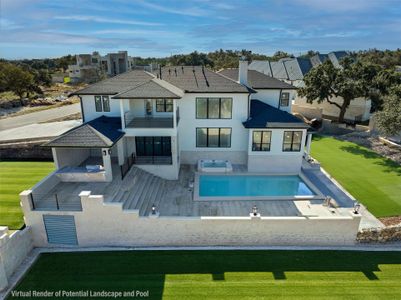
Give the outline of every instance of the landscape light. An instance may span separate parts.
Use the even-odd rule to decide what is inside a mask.
[[[361,206],[357,201],[354,205],[354,209],[353,213],[356,214],[358,214]]]
[[[154,203],[151,208],[152,214],[152,215],[156,215],[156,207]]]
[[[255,204],[252,208],[252,214],[255,216],[259,215],[258,214],[258,210],[256,205]]]

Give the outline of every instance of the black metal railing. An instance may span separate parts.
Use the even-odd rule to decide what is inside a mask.
[[[176,112],[176,126],[178,126],[180,118],[179,107],[177,107]]]
[[[32,210],[51,211],[82,211],[82,205],[80,196],[77,194],[68,194],[60,192],[58,193],[51,193],[45,194],[31,193],[30,196]]]
[[[123,165],[120,165],[121,175],[121,176],[122,181],[132,166],[135,162],[135,157],[133,152],[132,154],[128,156],[125,160]]]
[[[172,156],[137,156],[135,162],[136,164],[143,165],[147,164],[162,165],[171,165],[172,163]]]

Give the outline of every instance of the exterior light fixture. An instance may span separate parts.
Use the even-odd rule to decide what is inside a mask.
[[[252,208],[252,212],[253,216],[257,216],[258,214],[258,210],[256,205],[255,204]]]
[[[356,202],[354,205],[354,209],[353,213],[355,214],[359,214],[360,207],[361,207],[360,203]]]
[[[101,151],[103,152],[103,156],[106,156],[107,155],[107,151],[105,150]]]
[[[108,153],[110,156],[111,152],[111,149],[108,149]]]
[[[156,215],[156,207],[154,203],[151,208],[151,211],[152,215]]]

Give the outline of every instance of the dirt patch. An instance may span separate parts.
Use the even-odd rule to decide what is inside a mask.
[[[392,226],[401,224],[401,216],[396,216],[392,217],[387,217],[379,218],[380,221],[386,226]]]
[[[61,122],[62,121],[77,120],[82,119],[82,116],[80,112],[79,113],[73,114],[66,116],[49,120],[50,121],[42,122],[41,123]]]
[[[335,137],[338,139],[351,142],[370,149],[379,154],[400,164],[401,164],[401,150],[389,146],[382,143],[376,135],[372,135],[368,132],[355,132],[353,133],[347,134]]]

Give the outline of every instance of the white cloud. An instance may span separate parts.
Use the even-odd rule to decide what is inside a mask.
[[[169,13],[182,15],[189,16],[194,16],[198,17],[201,16],[205,16],[209,13],[207,10],[200,8],[196,7],[179,9],[175,9],[170,6],[164,6],[148,2],[149,1],[144,1],[140,0],[142,1],[137,1],[136,3],[149,8],[159,11]]]
[[[102,23],[110,23],[117,24],[134,25],[153,26],[157,26],[162,25],[161,23],[149,22],[133,20],[128,20],[116,19],[100,17],[88,15],[71,15],[67,16],[55,16],[54,19],[62,20],[81,21],[95,22]]]
[[[375,0],[294,0],[297,2],[304,5],[317,9],[329,11],[356,11],[370,9],[375,7],[381,3],[387,1],[393,1],[391,0],[382,0],[382,2]]]

